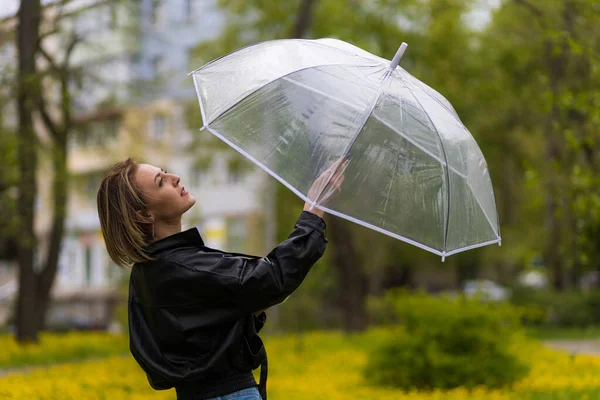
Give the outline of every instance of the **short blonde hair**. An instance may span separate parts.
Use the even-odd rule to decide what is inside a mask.
[[[130,267],[137,263],[152,260],[147,251],[147,246],[153,239],[153,231],[152,222],[147,215],[147,207],[143,199],[142,192],[133,180],[139,165],[135,160],[129,158],[126,160],[115,164],[103,179],[97,194],[98,213],[102,232],[109,256],[115,263],[123,267]]]

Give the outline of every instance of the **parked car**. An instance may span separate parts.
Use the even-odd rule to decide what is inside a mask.
[[[490,280],[470,280],[463,283],[463,293],[468,297],[478,296],[484,300],[495,301],[502,301],[507,300],[510,294],[509,289],[506,288]]]

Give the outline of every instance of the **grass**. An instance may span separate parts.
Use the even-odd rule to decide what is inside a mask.
[[[85,333],[67,333],[63,334],[41,333],[40,338],[40,344],[29,344],[22,346],[17,343],[11,335],[0,335],[0,368],[13,368],[82,360],[118,354],[125,354],[129,351],[127,336],[114,335],[98,332],[87,332]]]
[[[363,378],[362,371],[366,363],[369,350],[391,332],[380,330],[372,330],[365,334],[349,336],[334,332],[315,332],[302,335],[292,335],[265,338],[269,356],[269,379],[268,388],[270,400],[348,400],[520,400],[556,400],[595,399],[600,398],[600,358],[585,356],[573,356],[547,349],[530,340],[519,344],[519,353],[532,367],[529,376],[509,389],[490,391],[480,388],[470,391],[462,388],[446,391],[413,391],[408,393],[392,388],[373,387]],[[105,359],[71,363],[34,370],[27,374],[14,374],[0,379],[0,399],[56,400],[95,399],[125,400],[150,399],[175,399],[174,390],[156,392],[150,388],[142,371],[130,356],[111,356]],[[84,341],[73,337],[74,341]]]
[[[600,326],[594,326],[586,328],[562,327],[530,327],[526,329],[526,333],[529,337],[540,340],[558,340],[562,339],[567,340],[600,340]]]

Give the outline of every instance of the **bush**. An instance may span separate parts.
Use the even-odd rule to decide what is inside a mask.
[[[576,291],[560,292],[556,292],[546,289],[538,290],[521,287],[517,287],[512,290],[511,302],[524,310],[523,317],[523,323],[528,325],[539,326],[572,327],[577,327],[582,328],[600,325],[600,291],[582,292]]]
[[[404,388],[438,388],[447,389],[462,386],[469,388],[480,386],[495,388],[511,384],[525,375],[528,369],[511,350],[515,333],[520,331],[519,316],[515,309],[507,305],[489,304],[463,298],[432,297],[421,294],[411,295],[401,292],[391,292],[382,301],[388,308],[392,308],[404,327],[405,332],[382,344],[371,353],[365,372],[366,378],[376,384]]]

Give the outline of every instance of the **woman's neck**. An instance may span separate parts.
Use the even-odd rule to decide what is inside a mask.
[[[154,241],[159,240],[174,234],[181,232],[182,229],[181,224],[181,218],[170,221],[159,221],[155,222],[154,227]]]

